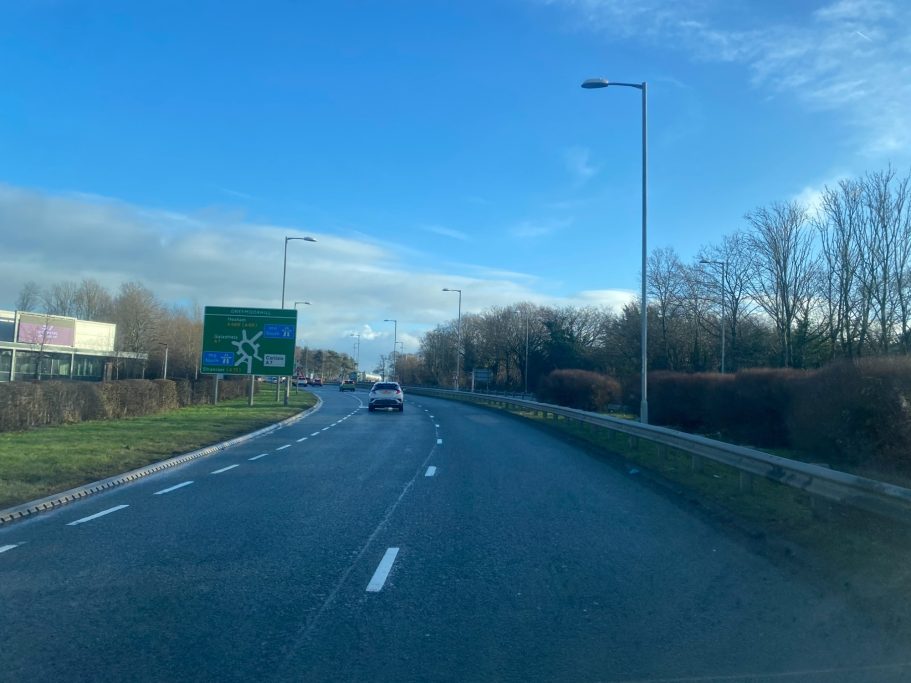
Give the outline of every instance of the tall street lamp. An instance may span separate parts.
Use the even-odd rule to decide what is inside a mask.
[[[390,369],[390,373],[392,377],[392,381],[396,380],[397,367],[396,362],[396,350],[395,346],[397,342],[397,319],[384,319],[384,322],[394,322],[394,343],[392,356]]]
[[[294,240],[309,242],[316,242],[317,240],[309,236],[303,237],[293,237],[285,236],[284,241],[283,274],[281,304],[281,308],[284,309],[285,303],[286,274],[287,266],[287,254],[288,242]],[[284,398],[284,405],[288,405],[290,394],[290,375],[289,378]],[[277,389],[276,400],[278,399],[281,382],[277,381]],[[251,390],[251,402],[252,400],[252,388]]]
[[[361,337],[360,333],[353,333],[348,336],[357,338],[356,345],[356,370],[359,374],[359,363],[360,341],[360,337]]]
[[[168,357],[169,347],[167,343],[160,343],[160,345],[164,347],[164,357],[162,378],[167,380],[168,361]]]
[[[316,242],[317,240],[311,237],[290,237],[286,236],[284,239],[284,249],[283,272],[282,294],[281,301],[281,308],[284,309],[285,301],[286,276],[287,264],[287,254],[288,242],[295,240],[310,242]]]
[[[706,264],[721,265],[721,374],[725,374],[725,309],[726,273],[727,261],[701,259],[699,263]]]
[[[459,391],[460,385],[460,372],[461,350],[461,306],[462,290],[460,289],[448,288],[443,288],[442,291],[447,292],[458,292],[458,306],[457,347],[456,351],[457,359],[457,365],[455,383],[455,389]]]
[[[584,81],[580,87],[587,89],[605,88],[609,86],[618,86],[635,88],[641,90],[642,96],[642,222],[641,289],[641,389],[640,422],[648,424],[647,381],[647,176],[647,83],[628,83],[612,82],[602,78],[592,78]]]
[[[298,306],[301,305],[312,305],[311,302],[307,301],[295,301],[293,305],[293,307],[297,310]],[[299,330],[299,325],[298,328]]]

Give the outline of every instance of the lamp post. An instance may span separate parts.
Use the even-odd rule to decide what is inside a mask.
[[[296,310],[299,305],[311,305],[311,302],[307,301],[295,301],[293,306]],[[295,358],[295,373],[297,369],[296,357]],[[295,341],[295,354],[296,352],[296,339]],[[296,381],[295,384],[296,387]],[[290,389],[287,390],[290,391]],[[295,336],[296,338],[296,333]]]
[[[526,316],[525,323],[526,321],[525,340],[525,359],[524,382],[524,394],[528,394],[528,369],[529,347],[529,318],[528,311],[526,311]]]
[[[457,341],[457,350],[456,348],[457,363],[455,383],[455,389],[458,391],[460,387],[460,372],[461,350],[461,306],[462,290],[460,289],[448,288],[443,288],[442,291],[447,292],[458,292],[458,308]]]
[[[699,263],[706,264],[721,265],[721,374],[725,374],[725,307],[726,273],[727,261],[701,259]]]
[[[640,422],[648,424],[647,381],[647,176],[647,83],[628,83],[612,82],[602,78],[592,78],[584,81],[581,86],[586,89],[605,88],[609,86],[618,86],[635,88],[641,90],[642,96],[642,222],[641,289],[641,388]]]
[[[392,381],[396,381],[396,374],[397,370],[396,361],[396,351],[395,346],[397,342],[397,319],[384,319],[384,322],[394,322],[394,343],[392,356],[390,368],[390,372],[392,376]]]
[[[357,338],[356,345],[356,370],[359,375],[359,363],[360,341],[360,337],[361,337],[360,333],[353,333],[348,336],[355,337]]]
[[[317,240],[309,236],[303,237],[291,237],[285,236],[284,241],[283,274],[281,302],[281,308],[284,309],[285,303],[286,274],[287,266],[287,254],[288,242],[295,240],[310,242],[316,242]],[[284,398],[284,405],[288,405],[290,393],[290,376],[289,378]],[[276,400],[278,399],[281,383],[280,378],[278,378]],[[251,389],[251,406],[252,404],[252,387]],[[253,378],[251,376],[251,388]]]
[[[160,345],[164,347],[164,358],[162,378],[167,380],[168,360],[169,347],[167,343],[160,343]]]

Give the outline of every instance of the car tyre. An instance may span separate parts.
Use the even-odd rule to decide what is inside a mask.
[[[374,412],[375,410],[374,406],[370,405],[372,406],[368,406],[368,412]]]

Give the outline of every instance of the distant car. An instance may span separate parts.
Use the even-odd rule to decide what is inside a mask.
[[[310,380],[310,384],[313,386],[322,386],[322,382],[321,378],[313,378],[311,379]]]
[[[344,380],[339,386],[339,391],[355,391],[356,387],[355,382],[351,380]]]
[[[368,411],[372,412],[379,408],[389,408],[403,412],[404,404],[404,396],[401,386],[395,382],[378,382],[373,385],[368,396]]]
[[[296,386],[300,387],[301,386],[307,386],[309,382],[309,380],[305,377],[298,377],[295,381]]]

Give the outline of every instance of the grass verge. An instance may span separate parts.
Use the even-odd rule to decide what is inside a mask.
[[[95,421],[0,434],[0,509],[23,503],[127,471],[257,430],[298,413],[316,404],[316,397],[308,392],[292,393],[288,406],[275,401],[275,385],[260,385],[252,407],[248,407],[246,398],[220,402],[218,406],[193,406],[147,416],[110,421]]]

